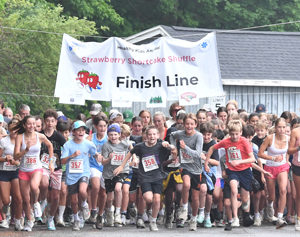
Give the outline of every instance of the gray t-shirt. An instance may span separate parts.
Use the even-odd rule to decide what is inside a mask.
[[[171,132],[170,140],[171,144],[175,145],[178,149],[179,156],[180,162],[180,167],[184,169],[193,174],[197,175],[202,173],[201,157],[200,156],[202,152],[203,146],[203,138],[202,134],[196,131],[196,133],[192,136],[187,136],[185,132],[186,131],[179,130],[181,131],[176,131],[172,133]],[[179,143],[180,140],[183,140],[185,143],[185,149],[180,148]]]
[[[109,141],[103,145],[101,153],[104,158],[105,159],[109,159],[110,152],[115,154],[109,163],[105,165],[103,165],[103,178],[106,179],[112,179],[114,176],[113,171],[122,164],[123,161],[127,153],[128,153],[130,144],[127,141],[123,140],[121,142],[117,144],[113,144]],[[124,168],[122,172],[123,173],[129,173],[129,163],[127,163]]]

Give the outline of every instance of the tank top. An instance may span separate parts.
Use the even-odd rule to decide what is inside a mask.
[[[40,159],[40,152],[41,144],[37,133],[35,133],[36,135],[36,140],[37,140],[36,144],[30,147],[28,152],[21,158],[20,166],[20,170],[24,172],[31,172],[37,169],[41,169],[42,167],[42,165]],[[22,142],[21,151],[25,150],[26,148],[26,144],[24,134],[23,132],[22,137]]]
[[[279,149],[275,147],[275,134],[273,134],[272,146],[268,147],[267,152],[269,156],[277,156],[281,155],[283,156],[283,160],[280,162],[273,161],[271,160],[267,160],[266,163],[267,166],[276,167],[282,165],[286,163],[286,156],[288,148],[288,137],[286,134],[286,145],[283,149]]]

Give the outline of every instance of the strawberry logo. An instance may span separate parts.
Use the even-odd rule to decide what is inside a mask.
[[[86,89],[90,94],[93,90],[100,90],[101,88],[102,83],[99,79],[99,77],[97,74],[93,73],[89,73],[89,72],[85,70],[78,71],[76,80],[78,83],[80,88],[86,88]]]

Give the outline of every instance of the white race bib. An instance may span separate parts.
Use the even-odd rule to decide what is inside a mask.
[[[180,166],[179,160],[177,158],[176,161],[169,164],[168,167],[172,168],[176,168]],[[168,160],[172,160],[174,158],[172,157],[174,156],[170,155]]]
[[[181,163],[194,163],[194,162],[193,158],[184,151],[181,149],[180,150]]]
[[[69,164],[69,173],[83,173],[83,159],[79,159],[75,160],[71,160]]]
[[[242,158],[240,150],[235,148],[236,147],[230,147],[227,151],[228,156],[229,160],[229,162],[233,161],[234,160],[242,160]]]
[[[49,169],[49,155],[45,153],[43,153],[41,157],[41,162],[43,167],[47,169]]]
[[[156,159],[154,155],[150,155],[152,156],[143,157],[142,160],[143,167],[145,172],[148,172],[159,168],[158,163],[157,165]]]
[[[113,152],[114,155],[112,159],[111,160],[111,165],[113,165],[120,166],[122,163],[125,157],[125,152]]]
[[[17,166],[13,165],[9,162],[4,162],[3,165],[3,170],[8,171],[15,171],[17,168]]]
[[[38,157],[33,156],[29,156],[25,155],[24,158],[24,167],[29,169],[33,169],[36,168],[37,162]]]

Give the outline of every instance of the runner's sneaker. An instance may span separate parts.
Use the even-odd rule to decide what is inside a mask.
[[[204,227],[207,228],[211,228],[212,226],[211,220],[210,217],[208,217],[204,219]]]
[[[109,227],[113,227],[114,225],[114,218],[113,211],[106,211],[106,225]]]
[[[288,224],[286,222],[283,218],[278,218],[277,222],[276,223],[276,229],[278,229]]]
[[[197,216],[197,222],[198,226],[199,226],[203,225],[204,221],[204,215],[200,214]]]
[[[63,219],[64,218],[58,217],[56,220],[56,225],[59,227],[65,227],[65,223]]]
[[[53,218],[52,219],[48,219],[47,222],[47,226],[48,230],[53,231],[55,231],[56,230]]]
[[[85,221],[83,217],[82,211],[81,213],[80,211],[78,217],[79,215],[79,228],[82,229],[84,227]]]
[[[173,225],[173,216],[174,215],[170,214],[166,216],[165,227],[168,229],[172,229]]]
[[[91,215],[88,204],[87,206],[83,207],[81,207],[82,215],[83,213],[83,218],[84,220],[88,220],[90,217],[90,213]]]
[[[273,223],[274,225],[277,221],[277,219],[274,215],[274,210],[272,206],[269,206],[269,204],[267,204],[266,211],[266,217],[267,221]]]
[[[136,223],[136,227],[139,229],[144,229],[145,228],[145,224],[142,218],[138,218]]]
[[[80,229],[80,222],[81,221],[78,220],[74,221],[74,223],[72,229],[74,231],[79,231]]]
[[[34,204],[34,217],[37,218],[41,218],[42,217],[42,213],[40,204],[41,203],[37,202],[35,203]]]
[[[157,225],[156,222],[152,221],[150,221],[149,226],[150,231],[158,231]]]
[[[252,225],[253,225],[254,221],[253,220],[250,216],[249,212],[244,212],[243,215],[243,225],[244,227],[248,227]]]
[[[96,228],[100,230],[103,228],[103,217],[99,215],[97,217],[96,224]]]
[[[19,231],[23,230],[24,227],[23,226],[21,223],[21,220],[20,219],[16,219],[15,222],[15,231]]]
[[[228,223],[226,223],[224,230],[227,231],[231,231],[232,229],[232,225],[229,221]]]
[[[89,219],[88,222],[88,223],[95,224],[97,219],[97,210],[91,210],[91,214]]]
[[[121,214],[119,213],[117,214],[115,214],[114,219],[114,226],[117,227],[122,227],[122,223]]]
[[[26,231],[31,232],[34,225],[33,221],[27,220],[25,225],[23,229],[23,231]]]
[[[9,227],[9,221],[6,219],[2,220],[2,222],[0,224],[0,228],[3,228],[8,229]]]
[[[144,223],[149,223],[149,218],[148,214],[144,212],[142,216]]]
[[[254,224],[252,225],[259,227],[257,226],[261,226],[261,220],[260,216],[256,216],[255,218],[254,216]]]
[[[219,227],[224,227],[225,225],[224,224],[224,220],[223,219],[219,219],[221,220],[217,221],[216,226]]]
[[[157,225],[163,225],[164,223],[164,215],[159,215],[157,219]]]
[[[181,206],[178,212],[178,219],[183,220],[185,222],[187,219],[187,214],[188,216],[187,210],[182,207]]]
[[[126,223],[126,214],[121,214],[121,221],[122,225],[124,225],[125,227]]]
[[[191,219],[189,223],[189,230],[192,231],[196,231],[197,229],[197,223],[196,219]]]
[[[233,218],[233,222],[231,224],[232,227],[239,227],[240,225],[239,223],[239,219],[237,218]]]

